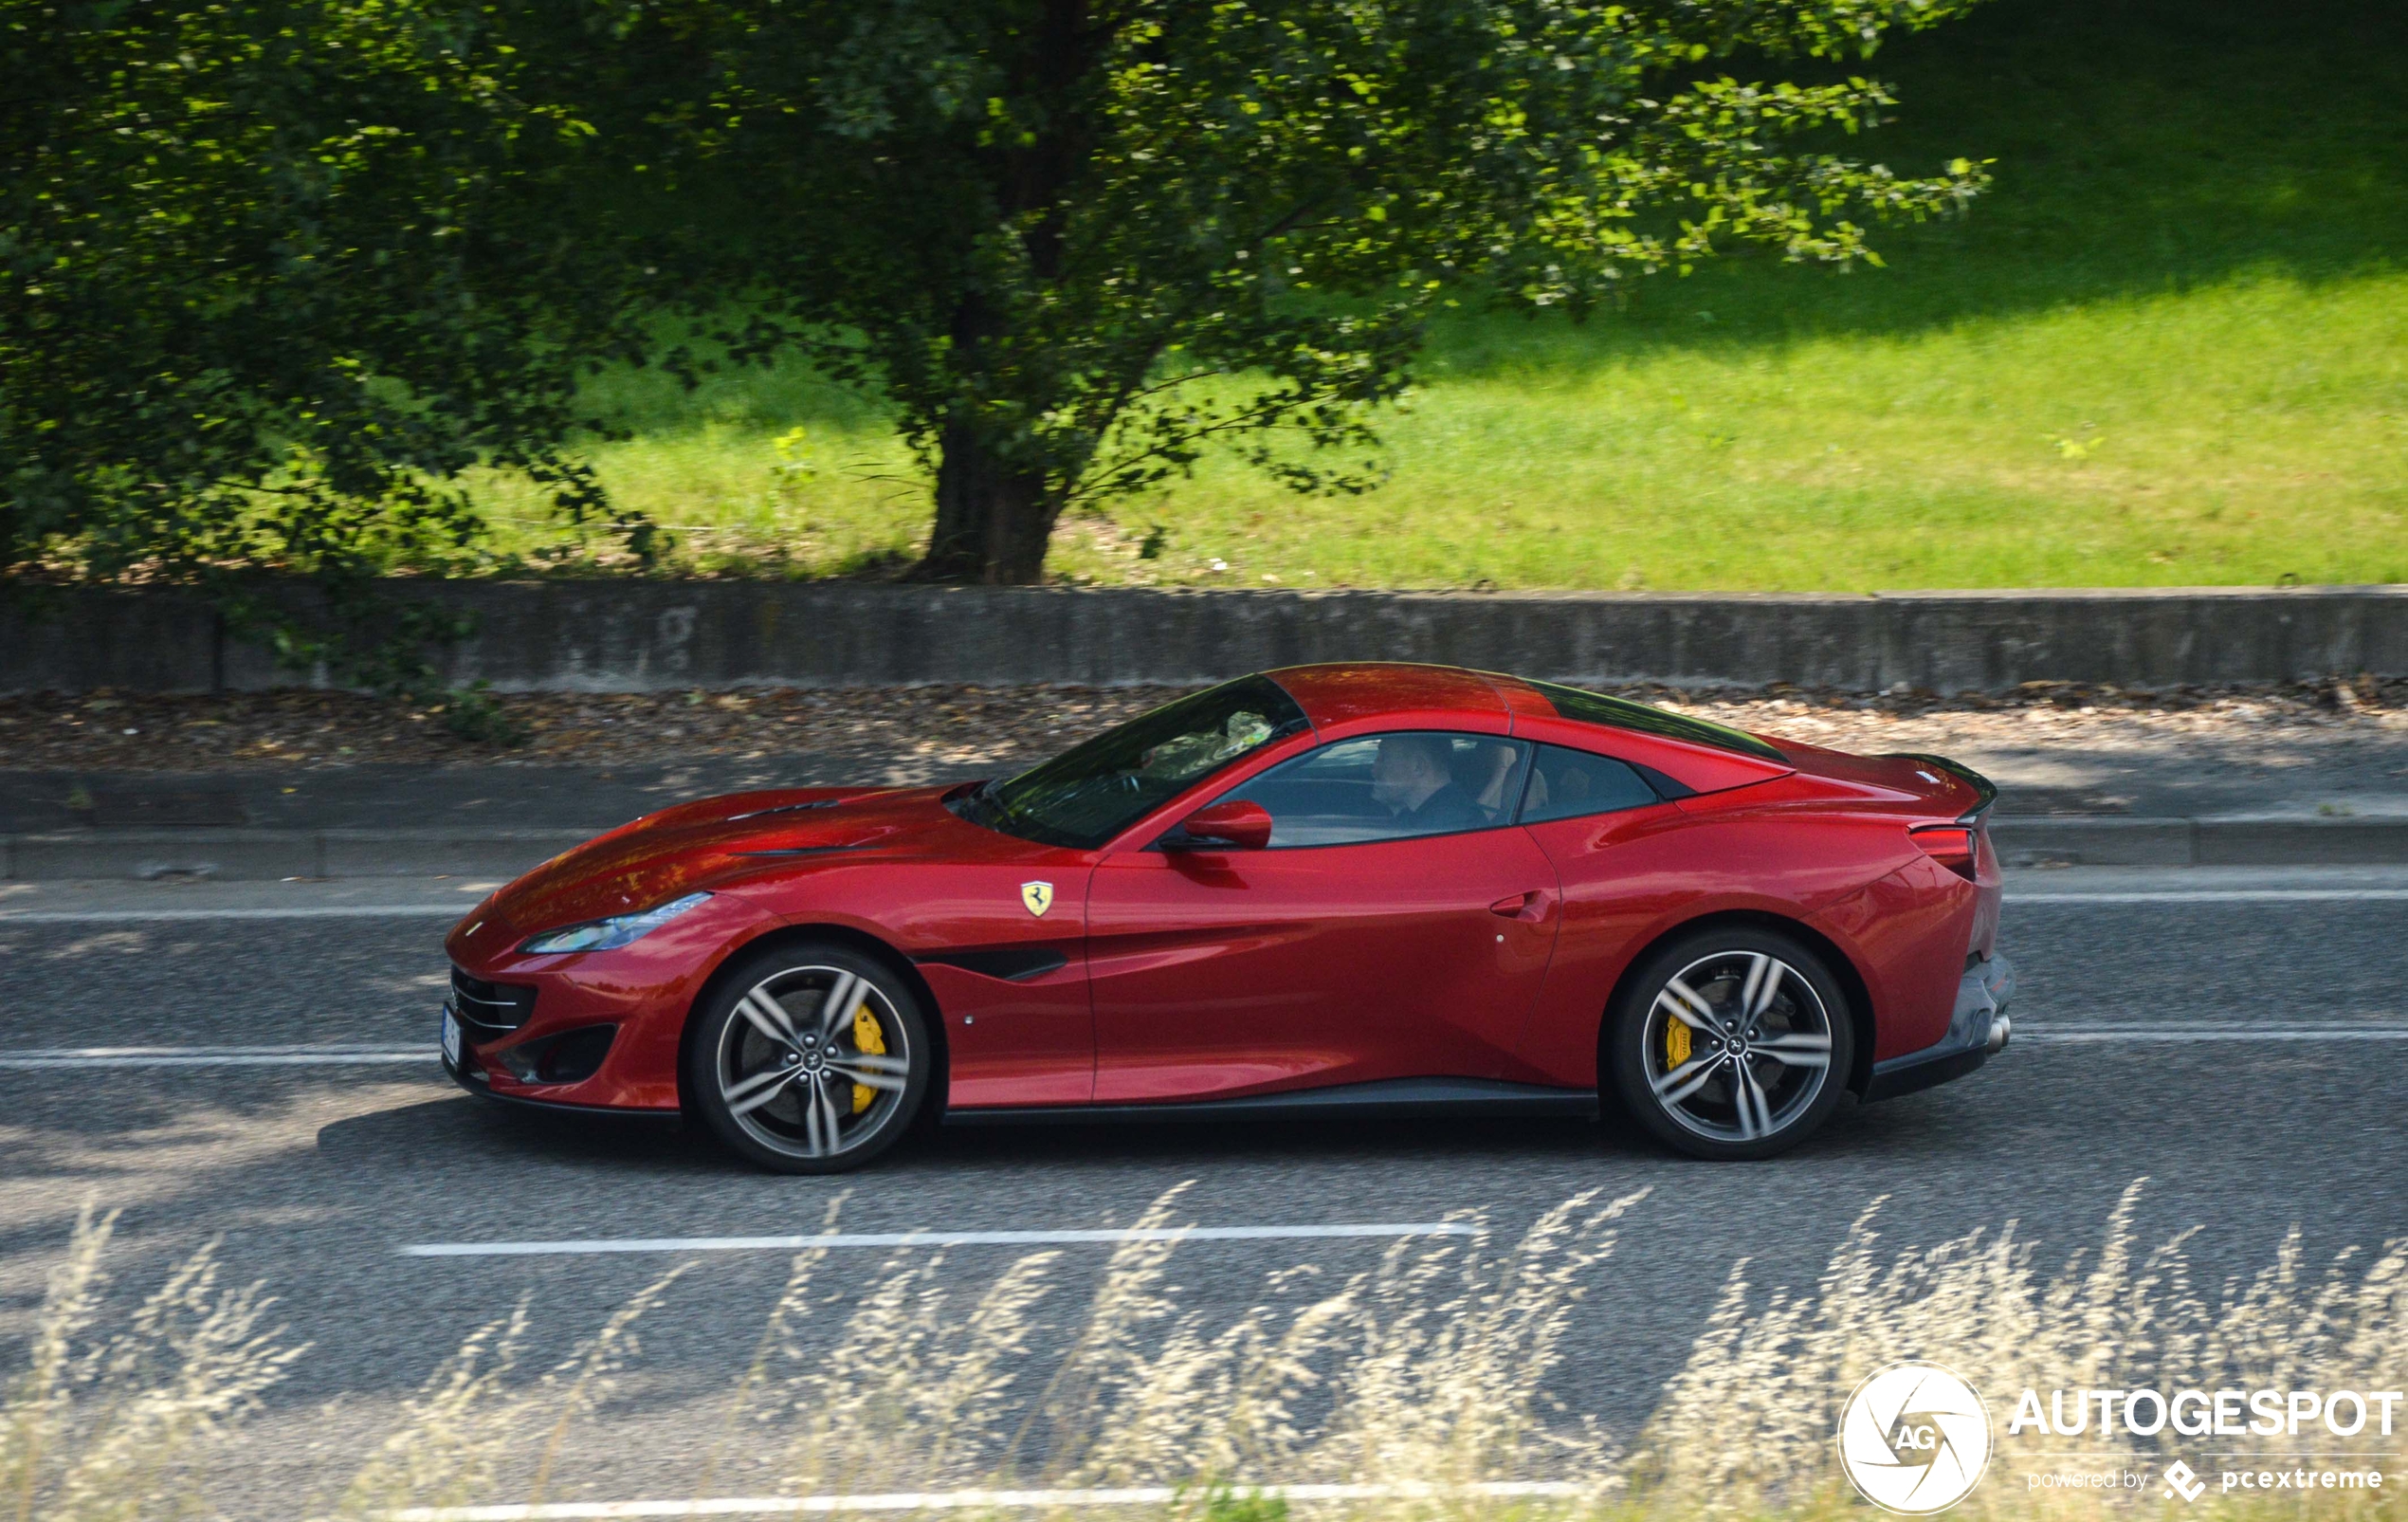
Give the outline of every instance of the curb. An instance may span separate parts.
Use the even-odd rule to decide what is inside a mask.
[[[198,878],[227,881],[452,875],[511,877],[602,832],[593,830],[222,830],[85,831],[0,836],[0,881]],[[2408,818],[2307,817],[2266,816],[2147,818],[2011,816],[1994,818],[1991,832],[2001,858],[2010,868],[2053,865],[2149,867],[2408,865]]]
[[[2053,865],[2171,867],[2212,866],[2335,866],[2408,865],[2408,818],[2304,817],[2278,816],[2227,816],[2201,817],[2122,818],[2008,816],[1992,820],[1992,837],[2003,862],[2012,867]]]

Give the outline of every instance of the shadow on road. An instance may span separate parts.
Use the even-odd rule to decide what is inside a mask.
[[[890,1175],[1146,1164],[1211,1168],[1251,1164],[1411,1166],[1509,1163],[1520,1158],[1555,1166],[1589,1159],[1616,1167],[1714,1168],[1667,1152],[1616,1115],[1597,1121],[1445,1117],[1240,1124],[1069,1122],[1023,1127],[926,1128],[851,1178],[869,1184]],[[539,1168],[765,1180],[766,1176],[725,1150],[702,1128],[667,1121],[520,1110],[458,1094],[334,1121],[317,1132],[318,1156],[341,1167],[376,1170],[394,1162],[436,1155]],[[1796,1159],[1862,1160],[1897,1150],[1928,1159],[1977,1155],[1998,1143],[1983,1127],[1968,1126],[1944,1096],[1925,1094],[1873,1107],[1849,1106]]]

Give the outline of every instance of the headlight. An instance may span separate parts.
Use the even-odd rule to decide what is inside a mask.
[[[706,901],[712,894],[699,891],[648,910],[575,925],[533,937],[522,944],[519,950],[531,954],[561,953],[613,949],[629,944]]]

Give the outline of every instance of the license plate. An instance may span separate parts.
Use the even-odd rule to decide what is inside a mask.
[[[455,1069],[462,1066],[462,1037],[460,1024],[447,1004],[442,1012],[441,1034],[441,1046],[445,1059]]]

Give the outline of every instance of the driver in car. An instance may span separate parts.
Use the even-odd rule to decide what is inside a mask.
[[[1374,761],[1372,798],[1389,811],[1396,822],[1413,834],[1441,834],[1480,828],[1486,820],[1474,801],[1452,780],[1450,745],[1445,737],[1432,734],[1390,735],[1381,740]]]

